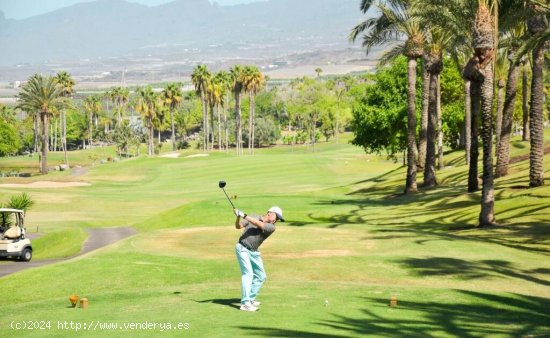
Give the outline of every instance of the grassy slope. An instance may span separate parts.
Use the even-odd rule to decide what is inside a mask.
[[[187,322],[192,326],[184,335],[201,336],[322,336],[458,336],[462,337],[544,335],[550,332],[548,309],[550,304],[549,277],[550,188],[527,189],[528,162],[514,163],[510,177],[497,180],[497,219],[506,227],[482,230],[474,228],[479,211],[479,194],[465,194],[466,168],[458,152],[445,157],[452,166],[437,174],[442,186],[411,196],[401,196],[405,169],[346,145],[323,145],[315,155],[300,149],[279,148],[259,151],[253,158],[214,153],[208,158],[138,159],[93,167],[82,179],[94,183],[90,186],[59,191],[40,189],[30,191],[39,202],[28,218],[46,232],[89,226],[133,225],[143,233],[110,247],[64,263],[22,272],[0,280],[2,290],[11,290],[0,303],[0,336],[60,335],[56,321],[155,322]],[[272,204],[280,204],[289,220],[262,247],[269,279],[261,293],[262,311],[253,314],[236,311],[232,304],[238,302],[240,286],[238,269],[232,249],[239,232],[231,229],[231,208],[217,187],[217,181],[225,178],[229,195],[237,195],[235,203],[248,212],[260,212]],[[7,327],[12,320],[52,320],[51,331],[13,331]],[[91,306],[87,311],[66,309],[71,292],[89,297]],[[100,331],[101,336],[152,335],[152,330]],[[513,156],[525,154],[524,143],[516,142],[512,152]],[[399,308],[388,308],[389,295],[398,295]],[[175,337],[183,332],[175,330],[163,334]],[[18,190],[0,188],[1,195]],[[548,176],[550,156],[545,159]],[[42,248],[45,257],[53,252]]]

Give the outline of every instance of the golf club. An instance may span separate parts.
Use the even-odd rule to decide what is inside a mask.
[[[224,193],[227,198],[227,199],[233,208],[233,209],[237,209],[236,208],[227,194],[224,188],[226,186],[226,182],[224,181],[219,181],[219,188],[221,188],[222,189]]]

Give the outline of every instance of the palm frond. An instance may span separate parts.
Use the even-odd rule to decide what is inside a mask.
[[[34,202],[27,193],[24,192],[19,195],[14,195],[10,197],[7,203],[7,207],[10,208],[22,210],[26,211],[35,204],[34,203]]]
[[[403,55],[405,50],[405,44],[403,43],[399,43],[389,50],[384,53],[380,58],[379,62],[380,66],[384,66],[390,63],[396,59],[398,57]]]
[[[542,43],[547,43],[550,39],[550,25],[546,29],[546,30],[532,36],[523,42],[519,48],[517,53],[513,61],[515,63],[520,61],[522,57],[523,57],[535,48]]]

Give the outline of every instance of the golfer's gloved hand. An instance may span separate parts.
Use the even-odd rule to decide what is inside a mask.
[[[243,218],[247,215],[244,212],[238,209],[234,209],[234,212],[237,217]]]

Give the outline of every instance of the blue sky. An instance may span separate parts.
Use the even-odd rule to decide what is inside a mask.
[[[17,19],[22,19],[42,14],[78,3],[85,2],[90,2],[94,0],[0,0],[0,9],[4,14],[6,18]],[[209,0],[212,2],[216,2],[221,5],[233,5],[261,1],[263,0]],[[174,0],[125,0],[127,1],[152,6],[170,2]]]

